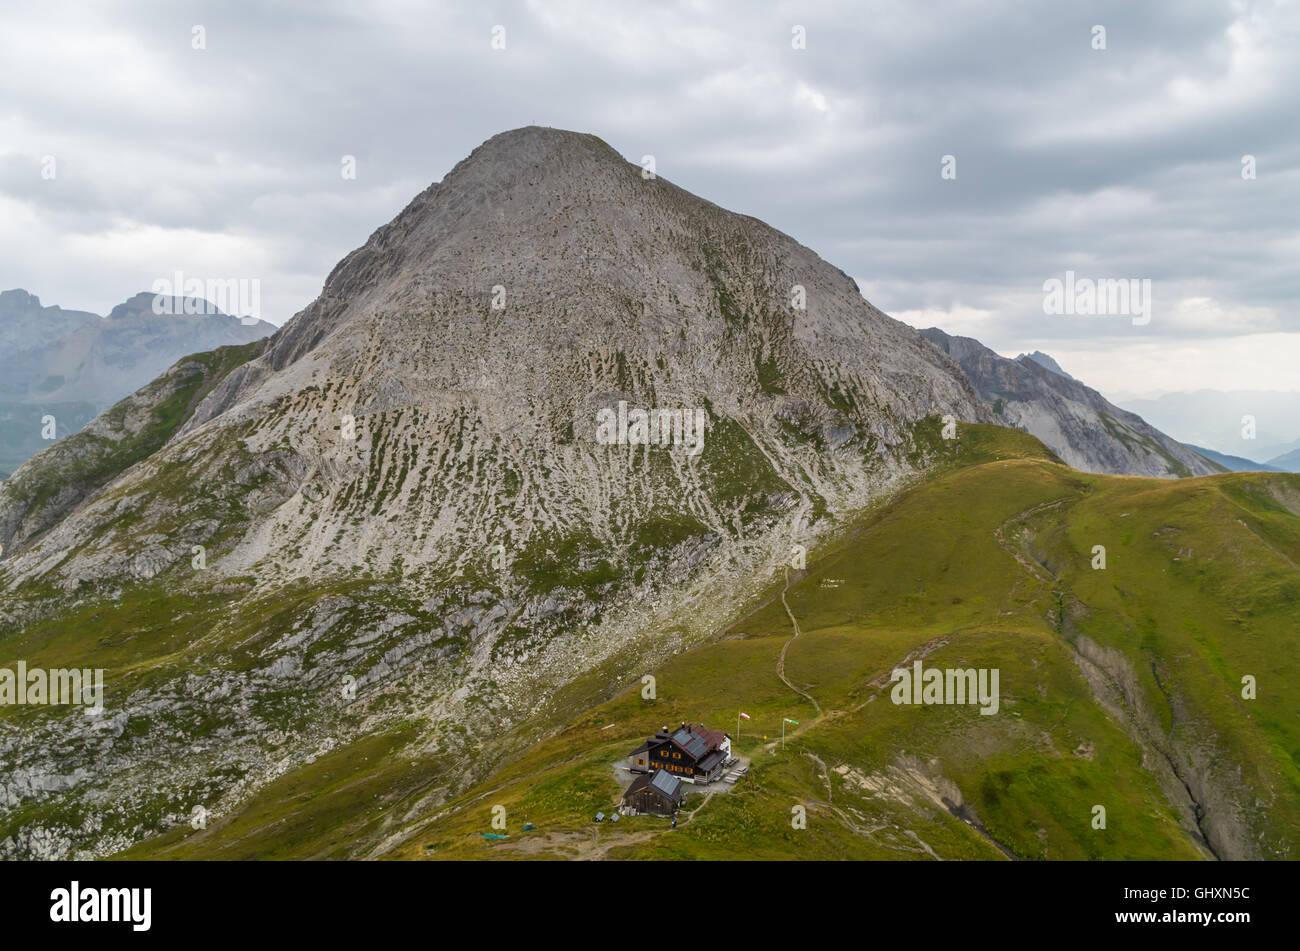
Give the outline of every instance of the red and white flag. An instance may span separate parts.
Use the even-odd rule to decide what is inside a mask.
[[[742,718],[747,720],[751,719],[749,715],[742,712],[740,712],[739,715]]]

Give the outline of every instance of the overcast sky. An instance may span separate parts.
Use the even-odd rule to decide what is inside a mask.
[[[1300,4],[1187,0],[1055,3],[939,2],[831,3],[509,2],[106,2],[6,1],[0,11],[0,288],[24,287],[49,304],[101,312],[180,269],[186,276],[259,279],[262,316],[279,325],[313,299],[335,263],[490,135],[532,123],[597,133],[633,162],[653,154],[659,175],[727,208],[758,216],[854,276],[870,301],[903,321],[973,336],[1006,355],[1039,348],[1112,398],[1189,389],[1300,389]],[[1079,277],[1151,280],[1152,319],[1045,315],[1043,283],[1072,269]],[[356,156],[356,180],[340,175],[343,155]],[[493,49],[493,27],[504,26],[505,49]],[[794,49],[794,27],[804,27],[806,49]],[[1245,156],[1254,156],[1255,178],[1242,177]],[[943,178],[944,155],[955,159],[955,177]]]

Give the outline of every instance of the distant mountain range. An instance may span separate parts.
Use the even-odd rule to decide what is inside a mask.
[[[1218,452],[1212,449],[1191,444],[1184,444],[1190,449],[1198,453],[1227,470],[1236,472],[1249,471],[1294,471],[1283,467],[1260,463],[1250,459]]]
[[[1289,472],[1300,472],[1300,447],[1274,457],[1270,459],[1268,465],[1279,470]]]
[[[42,304],[38,297],[18,288],[0,292],[0,479],[9,476],[23,461],[50,444],[50,429],[42,420],[53,416],[55,440],[78,431],[97,414],[159,376],[183,356],[224,346],[248,343],[271,334],[276,328],[264,320],[226,315],[208,301],[194,298],[168,298],[155,310],[156,295],[145,291],[114,307],[107,317]]]

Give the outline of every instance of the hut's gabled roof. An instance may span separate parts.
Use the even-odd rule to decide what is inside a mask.
[[[681,792],[682,782],[679,778],[663,770],[656,770],[652,773],[643,774],[633,781],[624,794],[624,800],[648,786],[653,788],[674,803],[680,803],[682,796]]]

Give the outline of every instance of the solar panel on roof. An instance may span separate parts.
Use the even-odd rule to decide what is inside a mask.
[[[679,778],[661,770],[656,772],[650,784],[670,796],[674,796],[682,783]]]

